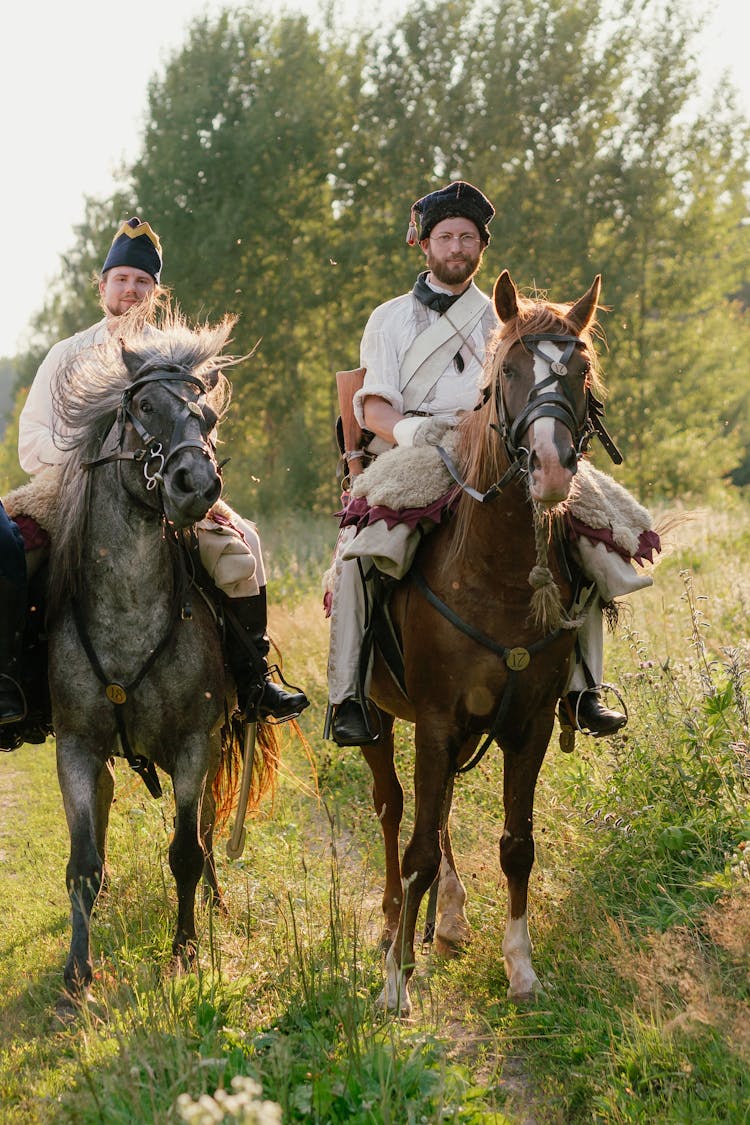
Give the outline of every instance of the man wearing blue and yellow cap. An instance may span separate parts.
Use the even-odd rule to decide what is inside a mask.
[[[120,225],[104,261],[98,286],[104,317],[93,326],[53,346],[42,363],[33,382],[19,419],[19,458],[22,468],[32,475],[66,460],[66,432],[54,412],[54,389],[59,370],[72,351],[103,344],[117,328],[119,318],[138,306],[144,305],[144,322],[148,324],[150,303],[166,292],[161,287],[162,253],[160,239],[148,223],[135,216]],[[259,659],[257,663],[248,656],[248,648],[232,630],[227,630],[226,656],[236,682],[239,710],[278,720],[296,717],[309,703],[303,692],[288,691],[270,678],[267,661],[270,644],[267,634],[266,582],[260,541],[255,525],[225,507],[222,519],[212,519],[211,514],[196,526],[202,564],[226,599]],[[263,683],[258,683],[260,665],[264,671]]]
[[[19,460],[24,471],[35,474],[47,466],[65,461],[64,432],[54,418],[53,387],[62,359],[71,352],[106,342],[109,333],[115,330],[118,317],[157,292],[162,265],[161,243],[149,224],[135,217],[123,223],[116,234],[103,265],[98,285],[100,299],[105,316],[94,325],[54,345],[39,367],[22,410],[19,422]]]

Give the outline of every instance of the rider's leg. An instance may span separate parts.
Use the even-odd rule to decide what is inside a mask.
[[[298,715],[309,703],[303,692],[290,692],[271,679],[267,660],[270,644],[267,634],[267,605],[266,582],[260,539],[253,524],[232,513],[231,522],[219,524],[207,518],[196,527],[202,563],[223,595],[225,607],[230,611],[225,645],[226,657],[236,683],[239,709],[249,717],[257,713],[262,718],[286,719]]]
[[[21,654],[26,608],[26,577],[24,545],[15,522],[11,521],[0,503],[0,725],[21,721],[26,713],[26,704],[20,684]]]
[[[603,705],[599,692],[603,679],[604,637],[603,617],[600,598],[596,594],[586,611],[582,625],[579,630],[569,678],[561,705],[563,716],[571,725],[598,735],[609,735],[621,728],[627,720],[626,715]]]
[[[358,559],[343,560],[338,556],[335,563],[328,663],[329,702],[335,707],[330,736],[340,745],[361,745],[372,740],[372,732],[368,722],[364,700],[360,699],[359,670],[360,654],[365,627],[366,613],[365,596]]]

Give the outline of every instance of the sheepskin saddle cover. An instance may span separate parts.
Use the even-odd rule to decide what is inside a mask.
[[[11,491],[2,501],[9,518],[14,519],[22,515],[32,517],[52,538],[56,533],[59,499],[59,493],[62,476],[62,466],[56,465],[42,470],[28,482]]]
[[[397,510],[408,508],[427,508],[456,485],[434,445],[414,447],[396,447],[378,456],[364,472],[355,478],[351,490],[352,496],[365,498],[370,507],[382,507]],[[652,528],[652,517],[625,488],[608,475],[594,468],[589,462],[582,460],[573,479],[568,499],[556,511],[562,516],[568,513],[590,528],[609,530],[616,544],[629,555],[636,555],[641,533]],[[448,433],[442,443],[448,453],[453,455],[454,435]]]

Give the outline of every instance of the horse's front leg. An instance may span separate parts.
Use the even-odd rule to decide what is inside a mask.
[[[528,735],[518,747],[509,748],[504,743],[504,798],[505,820],[500,846],[500,862],[508,884],[508,919],[502,946],[506,971],[509,982],[508,997],[519,1000],[528,999],[541,992],[542,987],[531,963],[532,946],[528,928],[528,883],[534,861],[533,810],[536,782],[546,751],[553,724],[553,716],[544,715],[531,724]]]
[[[409,982],[415,967],[414,937],[417,918],[422,900],[439,871],[441,859],[441,829],[451,773],[451,756],[446,747],[450,742],[439,728],[432,732],[427,722],[420,720],[415,727],[415,816],[413,833],[404,853],[402,868],[402,904],[397,932],[386,957],[386,983],[379,999],[381,1006],[409,1017],[412,1005],[409,993]]]
[[[392,943],[397,930],[401,906],[400,842],[399,837],[404,801],[403,789],[396,772],[394,761],[393,718],[381,711],[382,734],[377,743],[360,748],[371,770],[373,780],[372,791],[373,806],[380,822],[383,836],[385,859],[385,884],[382,903],[384,922],[380,942],[383,950],[387,950]]]
[[[208,769],[208,746],[197,737],[192,740],[186,739],[176,759],[172,775],[175,801],[175,831],[169,850],[169,864],[176,883],[178,904],[177,925],[172,947],[175,962],[184,967],[190,967],[195,959],[196,948],[195,903],[197,887],[204,869],[206,857],[199,835],[200,811]]]
[[[107,813],[111,796],[110,776],[107,771],[106,762],[78,739],[58,732],[57,745],[57,771],[70,838],[70,855],[66,870],[66,881],[71,904],[72,931],[70,948],[64,971],[64,978],[67,994],[74,1002],[86,996],[93,977],[93,969],[90,948],[90,921],[93,907],[101,886],[103,871],[103,858],[99,848],[104,846],[106,826],[101,823],[105,806]]]

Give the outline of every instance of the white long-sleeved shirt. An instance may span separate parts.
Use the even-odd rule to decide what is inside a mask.
[[[356,392],[353,399],[355,415],[360,425],[364,426],[363,404],[366,397],[373,395],[385,399],[399,412],[404,413],[404,403],[401,391],[401,366],[408,349],[423,327],[425,312],[431,324],[441,316],[437,311],[423,307],[417,310],[416,299],[410,291],[375,308],[367,323],[360,344],[360,364],[366,371],[362,388]],[[486,350],[486,323],[482,317],[469,336],[470,348],[463,348],[464,370],[459,372],[452,358],[425,397],[418,410],[440,418],[452,424],[456,422],[460,412],[470,410],[476,406]]]
[[[80,351],[88,347],[106,342],[108,335],[108,318],[106,317],[96,324],[54,345],[41,364],[33,381],[19,418],[18,450],[21,467],[29,474],[34,474],[51,465],[63,463],[67,457],[67,450],[55,440],[65,436],[66,430],[54,417],[53,392],[60,367],[72,352]]]

